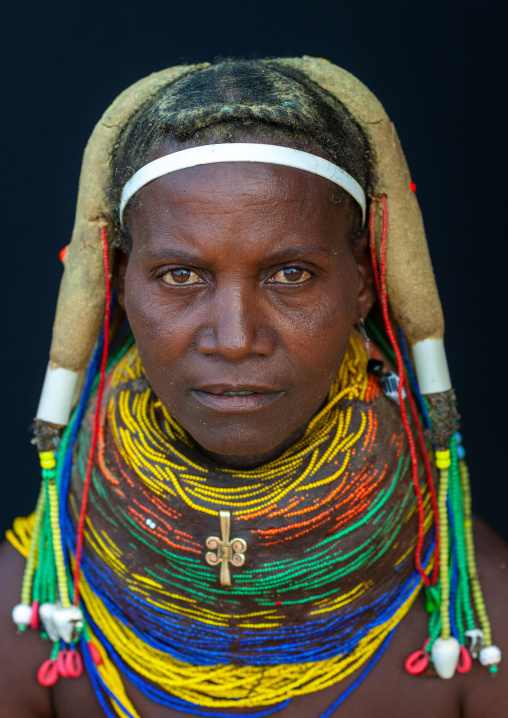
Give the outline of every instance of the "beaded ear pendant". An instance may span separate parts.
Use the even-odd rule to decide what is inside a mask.
[[[367,368],[368,372],[379,377],[383,392],[391,401],[397,405],[400,405],[399,394],[400,377],[395,372],[390,370],[386,372],[384,370],[384,365],[381,360],[373,359],[369,359]],[[405,400],[406,397],[406,392],[404,387],[402,390],[402,395]]]
[[[381,376],[381,382],[384,394],[393,402],[398,405],[400,405],[399,394],[400,377],[393,371],[389,371]],[[405,400],[406,397],[406,392],[404,388],[402,390],[402,395]]]

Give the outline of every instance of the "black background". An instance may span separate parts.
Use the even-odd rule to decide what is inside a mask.
[[[95,122],[115,96],[129,84],[152,71],[185,61],[202,61],[230,55],[251,57],[311,54],[326,57],[360,77],[380,98],[396,125],[417,187],[447,322],[446,346],[463,420],[463,434],[471,471],[475,510],[508,540],[507,379],[505,312],[507,250],[506,185],[506,26],[502,2],[430,2],[354,0],[329,2],[174,2],[93,0],[89,2],[20,2],[1,13],[2,97],[0,146],[2,151],[1,270],[1,409],[0,530],[7,528],[14,516],[33,510],[39,481],[38,463],[29,430],[43,380],[61,268],[57,253],[70,238],[82,151]]]

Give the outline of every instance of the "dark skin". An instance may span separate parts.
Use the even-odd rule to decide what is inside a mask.
[[[352,325],[367,314],[375,298],[365,238],[354,253],[348,240],[348,214],[332,200],[333,186],[327,181],[300,170],[261,164],[248,167],[242,163],[201,166],[163,177],[140,189],[137,208],[128,217],[134,243],[132,251],[120,261],[118,291],[130,321],[150,383],[168,410],[206,452],[222,456],[222,462],[230,463],[229,457],[255,457],[255,463],[263,463],[294,439],[323,402],[344,355]],[[241,396],[224,395],[233,392],[252,392]]]
[[[332,201],[333,187],[327,181],[298,170],[262,165],[217,165],[187,170],[156,180],[141,190],[127,217],[133,238],[133,248],[118,264],[118,292],[132,326],[150,383],[165,406],[195,439],[201,451],[228,465],[251,466],[263,463],[294,441],[321,405],[344,354],[351,327],[369,312],[375,297],[365,238],[352,248],[346,209]],[[424,718],[504,718],[508,712],[503,666],[495,679],[475,662],[472,673],[446,681],[433,677],[409,677],[402,665],[408,654],[419,648],[426,633],[427,616],[420,599],[400,626],[389,648],[370,675],[335,714],[339,716],[369,718],[374,716]],[[34,630],[18,635],[9,615],[18,601],[24,562],[12,547],[5,545],[0,549],[0,716],[16,718],[87,718],[104,716],[87,675],[75,680],[61,680],[51,689],[42,688],[35,679],[36,670],[48,656],[48,646]],[[505,609],[508,597],[508,548],[480,522],[476,529],[478,561],[497,646],[508,652],[508,622]],[[279,716],[283,718],[318,718],[355,678],[356,674],[329,689],[294,700]],[[184,715],[155,705],[125,680],[126,690],[142,718],[170,718]],[[232,397],[231,392],[253,392]]]

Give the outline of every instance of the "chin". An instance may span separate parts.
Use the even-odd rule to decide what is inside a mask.
[[[276,436],[274,431],[268,437],[267,435],[260,437],[259,430],[250,431],[242,429],[232,432],[230,427],[228,431],[213,433],[189,432],[196,443],[206,452],[227,457],[246,457],[263,456],[272,452],[285,443],[289,437],[285,434]]]

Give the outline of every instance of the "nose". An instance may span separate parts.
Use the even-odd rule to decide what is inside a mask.
[[[254,296],[255,292],[237,285],[222,288],[216,290],[211,311],[211,320],[201,332],[198,338],[198,351],[204,355],[218,355],[229,361],[239,362],[251,356],[270,356],[273,352],[275,344],[273,334],[268,327],[266,313],[262,312]]]

